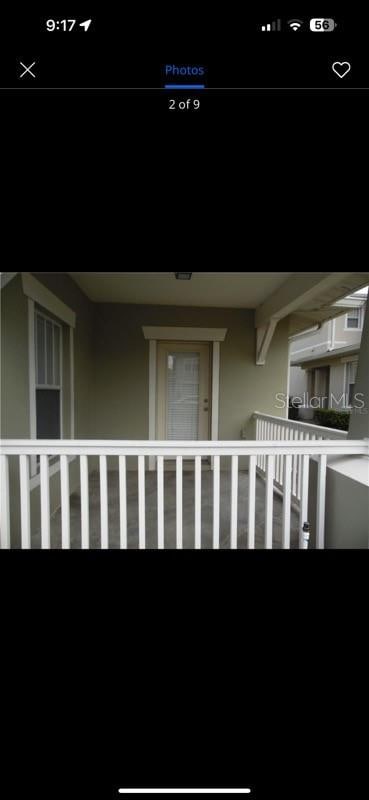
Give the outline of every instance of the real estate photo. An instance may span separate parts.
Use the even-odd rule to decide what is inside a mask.
[[[1,364],[0,521],[1,549],[282,549],[369,548],[369,318],[366,312],[369,272],[270,273],[266,272],[1,272]]]

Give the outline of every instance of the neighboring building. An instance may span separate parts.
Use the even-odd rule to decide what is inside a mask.
[[[362,290],[344,299],[345,306],[352,306],[346,313],[324,323],[319,328],[290,338],[290,396],[301,399],[303,405],[300,411],[300,419],[313,419],[315,408],[331,408],[339,410],[348,410],[352,408],[357,368],[367,297],[367,290]]]

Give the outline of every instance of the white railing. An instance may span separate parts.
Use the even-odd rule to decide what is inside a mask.
[[[146,548],[146,460],[155,456],[157,465],[157,534],[155,546],[162,550],[165,546],[164,458],[170,458],[175,464],[176,536],[175,546],[180,550],[183,546],[183,471],[184,459],[193,460],[195,470],[193,515],[194,549],[202,548],[202,457],[212,458],[212,548],[219,549],[220,545],[220,512],[224,513],[224,507],[220,508],[220,473],[223,459],[231,460],[231,481],[228,523],[229,537],[227,545],[234,549],[241,546],[255,548],[256,472],[257,462],[264,464],[265,488],[261,486],[265,501],[264,548],[273,548],[273,482],[277,459],[281,461],[283,474],[283,506],[281,547],[290,548],[291,516],[291,501],[296,476],[293,469],[295,459],[301,459],[300,480],[299,542],[301,549],[308,546],[303,534],[303,525],[308,520],[309,460],[312,456],[318,459],[318,484],[316,518],[316,547],[324,547],[324,523],[325,489],[327,458],[332,455],[368,455],[368,441],[345,440],[206,442],[186,442],[44,441],[0,441],[1,492],[0,524],[1,548],[7,549],[12,546],[11,518],[12,504],[20,504],[20,515],[19,531],[21,548],[28,549],[32,547],[30,459],[39,456],[41,547],[46,550],[51,548],[50,515],[50,469],[50,457],[60,459],[60,475],[52,478],[60,481],[61,525],[61,547],[67,550],[71,545],[70,456],[79,459],[79,489],[81,497],[81,506],[79,523],[81,549],[90,549],[90,504],[89,499],[90,459],[98,456],[100,493],[100,544],[102,549],[109,549],[109,507],[107,458],[115,458],[118,480],[120,536],[120,548],[127,549],[127,457],[137,458],[137,490],[138,518],[135,534],[138,548]],[[247,458],[248,480],[242,497],[239,492],[239,458]],[[239,531],[238,519],[240,503],[247,517],[247,526]],[[19,487],[15,482],[19,475]]]
[[[335,440],[347,440],[347,432],[317,425],[295,421],[257,412],[253,415],[256,422],[256,441],[291,442],[295,441],[304,442]],[[291,494],[294,502],[299,505],[301,498],[302,472],[302,457],[301,453],[295,453],[292,459],[291,486]],[[274,486],[283,491],[284,481],[284,468],[283,457],[277,453],[275,460],[274,471]],[[265,477],[266,471],[266,458],[260,454],[257,459],[257,471]]]

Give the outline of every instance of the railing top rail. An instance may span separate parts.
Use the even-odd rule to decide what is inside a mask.
[[[185,457],[222,455],[227,456],[307,454],[346,455],[369,455],[369,440],[344,440],[249,441],[157,441],[73,440],[0,440],[0,455],[84,455],[97,456],[101,455],[116,456],[122,455],[133,456],[172,456],[181,455]]]
[[[315,432],[326,433],[344,438],[348,436],[347,431],[332,428],[294,420],[292,420],[259,412],[254,412],[253,416],[256,418],[269,420],[292,428],[310,430]]]

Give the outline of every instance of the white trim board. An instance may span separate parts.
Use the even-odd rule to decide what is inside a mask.
[[[35,345],[35,305],[32,299],[28,297],[28,357],[29,387],[29,425],[30,439],[37,439],[36,409],[36,368]],[[31,472],[31,477],[37,473],[37,457],[32,455],[30,460]]]
[[[144,336],[146,340],[150,340],[187,341],[194,341],[219,342],[224,341],[227,333],[227,328],[182,327],[144,326],[142,328]]]
[[[23,291],[26,296],[53,314],[71,327],[76,328],[76,313],[74,312],[55,295],[36,279],[28,273],[21,273]]]
[[[149,423],[149,440],[156,440],[156,417],[157,395],[157,342],[154,340],[150,340],[149,345]],[[155,457],[149,457],[149,471],[155,471]]]
[[[7,284],[11,282],[12,279],[16,277],[18,273],[16,272],[3,272],[1,273],[0,274],[0,287],[1,289],[5,288]]]

